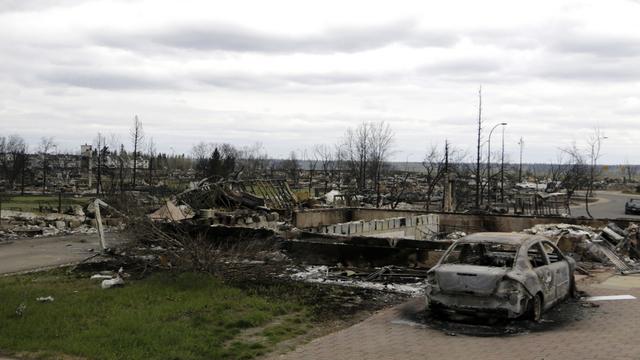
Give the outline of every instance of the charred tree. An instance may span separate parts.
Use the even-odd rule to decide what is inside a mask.
[[[132,184],[132,188],[135,189],[136,185],[136,179],[138,163],[139,155],[139,149],[142,145],[144,137],[144,133],[142,123],[138,118],[137,114],[134,118],[134,122],[132,127],[130,131],[131,140],[133,145],[133,155]]]

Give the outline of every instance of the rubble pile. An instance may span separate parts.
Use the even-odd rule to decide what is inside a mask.
[[[322,265],[323,266],[307,266],[303,268],[298,268],[292,267],[288,269],[290,278],[294,280],[315,283],[370,289],[410,295],[418,295],[423,293],[425,283],[424,278],[427,272],[415,270],[388,266],[374,269],[376,271],[364,271],[357,269],[348,269],[341,267],[330,267]]]
[[[276,229],[284,223],[279,221],[281,216],[276,212],[261,212],[251,211],[247,209],[240,209],[232,211],[226,211],[204,210],[200,211],[199,216],[200,220],[211,225],[239,226],[253,228],[263,228]]]
[[[255,210],[289,212],[295,207],[298,200],[284,180],[247,180],[241,181],[221,180],[214,183],[204,179],[192,187],[176,196],[178,201],[188,205],[193,209],[213,209],[220,208],[233,209],[242,208]]]
[[[224,179],[212,183],[209,179],[203,179],[187,190],[174,196],[162,206],[147,216],[150,220],[161,223],[177,223],[182,222],[201,225],[216,226],[241,227],[245,228],[278,230],[286,226],[285,219],[289,217],[298,201],[284,180],[253,180],[235,181]]]
[[[63,213],[53,213],[41,214],[20,211],[2,210],[2,226],[0,229],[0,241],[14,240],[19,238],[81,234],[92,234],[97,232],[96,228],[95,209],[92,209],[93,203],[85,208],[81,206],[77,205],[70,207]],[[121,230],[124,224],[121,218],[116,218],[108,217],[102,219],[105,226],[105,231],[110,231]]]
[[[624,275],[640,271],[640,256],[639,247],[640,243],[638,237],[639,229],[638,225],[632,223],[624,230],[614,223],[610,223],[599,230],[588,226],[565,224],[540,224],[522,231],[525,233],[542,235],[552,239],[563,252],[574,258],[582,269],[590,269],[599,268],[597,263],[607,266],[613,266]]]
[[[456,240],[464,237],[468,234],[462,231],[455,231],[447,234],[446,235],[445,239],[450,240]]]

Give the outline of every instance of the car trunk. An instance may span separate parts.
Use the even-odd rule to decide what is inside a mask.
[[[473,265],[453,264],[444,264],[435,269],[436,277],[440,290],[444,292],[456,292],[484,296],[494,293],[502,279],[509,270],[508,268],[490,267]]]

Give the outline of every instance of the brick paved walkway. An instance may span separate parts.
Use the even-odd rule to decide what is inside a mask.
[[[459,335],[451,336],[442,331],[422,326],[412,326],[403,321],[402,306],[381,311],[364,321],[351,327],[315,340],[287,354],[278,356],[272,359],[356,360],[361,359],[462,359],[466,360],[479,359],[563,359],[603,359],[640,360],[640,288],[622,289],[599,286],[584,289],[591,295],[607,295],[630,294],[636,296],[638,300],[608,301],[598,302],[599,308],[584,310],[588,315],[579,321],[571,321],[554,329],[511,336],[493,337],[482,337]],[[419,306],[421,299],[415,299],[403,306]]]

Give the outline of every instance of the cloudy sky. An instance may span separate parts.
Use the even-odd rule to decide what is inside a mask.
[[[597,125],[605,134],[603,163],[640,163],[640,2],[628,0],[592,1],[386,1],[379,4],[373,1],[158,1],[0,0],[0,135],[19,133],[35,145],[41,136],[53,136],[62,148],[77,150],[80,143],[91,142],[97,132],[118,135],[123,143],[136,113],[161,151],[189,152],[193,144],[200,141],[228,142],[241,146],[260,141],[272,156],[278,157],[319,144],[333,144],[346,128],[367,121],[388,121],[395,132],[395,159],[419,161],[430,144],[442,144],[445,139],[473,153],[479,86],[483,89],[483,115],[487,127],[506,121],[505,148],[513,161],[518,157],[518,138],[525,138],[525,161],[554,161],[558,148],[576,141],[580,146]],[[498,145],[500,132],[491,139]]]

